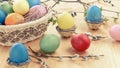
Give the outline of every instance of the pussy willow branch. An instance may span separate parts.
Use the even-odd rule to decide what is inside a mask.
[[[78,54],[74,54],[76,55],[63,56],[59,56],[47,55],[44,57],[49,58],[59,58],[60,60],[66,58],[70,59],[77,58],[81,58],[82,60],[91,59],[89,58],[93,58],[97,59],[95,58],[99,59],[100,56],[105,56],[103,55],[93,55],[81,56]]]
[[[29,56],[34,58],[37,59],[44,68],[50,68],[47,63],[40,58],[41,57],[36,57],[32,55],[29,55]]]
[[[84,13],[84,16],[86,16],[86,12],[88,8],[91,4],[93,4],[97,2],[100,2],[100,0],[97,0],[92,2],[86,3],[81,0],[72,1],[64,0],[53,0],[55,3],[50,7],[49,7],[53,12],[53,17],[57,19],[57,14],[60,14],[62,12],[59,12],[53,9],[55,6],[61,2],[72,3],[78,3],[84,7],[84,12],[75,12],[78,13]],[[101,6],[101,10],[104,11],[115,13],[117,14],[117,17],[110,17],[114,19],[114,23],[115,22],[119,19],[119,16],[120,12],[115,11],[106,9],[103,9]],[[111,3],[111,0],[102,0],[106,3],[108,3],[112,5],[113,6],[115,5]],[[48,5],[45,3],[50,1],[51,0],[47,0],[42,2],[43,3],[46,5]],[[103,19],[105,23],[106,22],[108,21],[104,20],[107,18]],[[72,12],[74,11],[69,11],[69,13],[73,14],[70,12]],[[104,14],[103,16],[105,17]]]
[[[86,3],[81,0],[71,1],[59,0],[54,0],[55,3],[53,4],[51,8],[53,8],[60,2],[73,3],[78,3],[83,5],[85,12],[87,9],[90,5],[100,1],[101,0],[97,0],[89,3]],[[120,14],[120,12],[110,10],[104,9],[101,10],[111,12],[115,13]],[[49,0],[45,0],[47,1],[43,1],[46,2],[51,1]],[[103,0],[105,3],[107,0],[106,1]],[[110,3],[111,5],[111,0]],[[55,9],[54,11],[56,12]],[[79,13],[78,11],[77,13]],[[108,2],[109,2],[109,1],[108,0]],[[81,13],[81,12],[80,11],[80,13]],[[84,13],[84,12],[83,11],[83,13]]]
[[[108,38],[107,37],[100,35],[92,35],[91,33],[87,32],[85,33],[83,34],[85,34],[89,37],[90,37],[92,41],[96,41],[104,38]],[[76,34],[80,34],[75,32],[74,32]]]
[[[43,62],[41,58],[41,57],[50,58],[57,58],[61,60],[67,58],[67,59],[80,58],[83,60],[86,60],[92,58],[99,59],[100,56],[105,56],[103,55],[92,55],[82,56],[78,54],[71,55],[61,56],[50,55],[48,54],[41,55],[43,53],[34,52],[36,51],[32,50],[30,46],[28,47],[35,56],[29,55],[32,57],[37,59],[38,61]],[[48,66],[46,63],[45,66]],[[40,54],[41,56],[38,55]],[[45,62],[44,61],[44,63],[45,63]]]

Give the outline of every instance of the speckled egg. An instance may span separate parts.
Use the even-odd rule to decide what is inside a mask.
[[[60,42],[60,38],[57,36],[53,34],[46,34],[40,41],[40,47],[41,51],[43,51],[45,53],[52,53],[56,51],[56,50],[59,46]]]
[[[102,16],[100,8],[95,5],[93,5],[89,7],[87,11],[86,20],[87,21],[91,23],[99,23],[101,20],[101,16]]]
[[[15,43],[15,45],[14,43],[10,49],[9,56],[9,60],[10,62],[19,64],[20,63],[26,62],[29,58],[27,49],[25,45],[21,43]]]
[[[109,33],[110,35],[114,40],[119,41],[120,41],[120,25],[114,25],[110,28]]]

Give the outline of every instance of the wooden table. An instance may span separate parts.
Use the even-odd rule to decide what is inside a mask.
[[[84,17],[82,13],[80,14],[78,14],[75,18],[75,24],[77,27],[76,32],[81,33],[87,32],[91,32],[93,35],[97,35],[100,34],[107,37],[107,38],[96,41],[91,41],[91,45],[89,49],[87,51],[83,52],[76,52],[72,47],[70,43],[70,38],[66,39],[61,38],[61,41],[60,46],[54,54],[51,55],[72,55],[78,53],[76,54],[85,55],[93,54],[96,55],[102,54],[105,56],[100,58],[99,60],[91,59],[90,59],[86,61],[81,61],[81,59],[77,59],[73,61],[74,60],[70,60],[64,59],[66,60],[59,61],[59,59],[53,59],[51,58],[47,59],[43,58],[43,59],[50,67],[51,68],[120,68],[120,42],[117,42],[112,39],[109,35],[109,28],[113,25],[115,24],[112,18],[109,18],[109,21],[105,23],[105,24],[101,26],[99,30],[93,31],[89,29],[85,21],[84,22]],[[10,47],[6,47],[0,46],[0,68],[10,68],[6,61],[8,57],[9,53],[9,51]],[[53,8],[56,9],[60,11],[66,11],[70,10],[79,11],[83,11],[84,7],[83,9],[82,5],[76,4],[77,3],[71,4],[61,3],[57,7]],[[111,7],[111,6],[107,4],[107,5],[102,2],[103,3],[95,3],[98,5],[103,7],[104,8],[111,10],[120,11],[119,9],[120,7],[120,1],[118,0],[114,0],[113,3],[117,6],[115,7]],[[38,51],[39,49],[39,44],[40,38],[33,41],[26,43],[26,46],[31,46],[33,50]],[[56,30],[55,28],[56,26],[55,24],[54,26],[50,24],[48,28],[48,29],[45,34],[55,34],[59,36],[60,38],[60,36]],[[31,62],[30,63],[28,68],[41,68],[41,65],[39,63]],[[103,14],[109,17],[116,16],[116,14],[107,12],[103,12]],[[63,8],[64,4],[66,4],[65,8],[64,6]],[[118,22],[120,22],[119,19]],[[69,7],[70,6],[72,7]]]

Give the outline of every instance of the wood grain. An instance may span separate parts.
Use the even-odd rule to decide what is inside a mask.
[[[120,68],[120,42],[117,42],[112,39],[109,35],[109,30],[111,26],[115,24],[112,18],[109,18],[110,20],[100,27],[100,29],[96,31],[89,30],[89,29],[85,21],[84,22],[84,18],[83,14],[79,14],[74,18],[75,20],[75,24],[77,27],[76,32],[79,33],[90,32],[95,35],[101,34],[102,35],[107,37],[107,38],[99,40],[100,41],[91,41],[91,45],[89,49],[87,51],[83,52],[76,52],[71,46],[70,41],[70,37],[69,39],[65,39],[61,38],[61,41],[60,46],[57,50],[53,55],[72,55],[76,53],[77,53],[81,55],[95,54],[96,55],[102,54],[106,55],[104,57],[100,57],[100,59],[98,60],[91,59],[86,61],[81,61],[81,59],[77,59],[73,61],[69,60],[66,60],[60,61],[57,59],[51,59],[53,58],[47,59],[43,58],[43,59],[50,67],[51,68]],[[54,8],[55,9],[61,11],[72,11],[70,10],[79,11],[83,11],[83,9],[82,5],[76,4],[77,3],[71,4],[65,3],[61,3]],[[8,47],[0,46],[0,68],[10,68],[6,61],[8,57],[9,53],[9,51],[10,47]],[[100,3],[95,3],[96,5],[101,6],[104,8],[117,11],[120,11],[120,1],[118,0],[114,0],[113,2],[116,6],[117,7],[112,7],[109,5],[102,2]],[[26,46],[30,46],[36,51],[40,50],[39,45],[40,38],[33,41],[26,43]],[[60,38],[60,36],[56,30],[56,28],[55,30],[56,25],[53,26],[51,23],[48,28],[48,29],[45,34],[55,34],[59,36]],[[41,68],[41,65],[38,63],[36,63],[31,61],[28,68]],[[104,12],[102,13],[109,17],[110,16],[116,16],[116,14],[112,13]],[[86,0],[87,3],[90,0]],[[53,3],[52,1],[50,5]],[[117,21],[120,22],[120,20]],[[63,5],[65,4],[66,6]]]

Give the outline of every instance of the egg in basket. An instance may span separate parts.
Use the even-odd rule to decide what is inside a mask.
[[[29,41],[33,40],[42,36],[47,29],[48,23],[49,23],[49,19],[52,17],[52,13],[50,9],[51,8],[47,8],[49,7],[44,5],[45,4],[40,3],[40,0],[36,0],[35,2],[30,2],[33,0],[15,0],[11,3],[13,4],[9,4],[12,2],[9,3],[9,1],[2,1],[0,4],[0,25],[1,23],[0,28],[0,45],[7,46],[11,46],[13,43],[18,42],[25,43]]]

